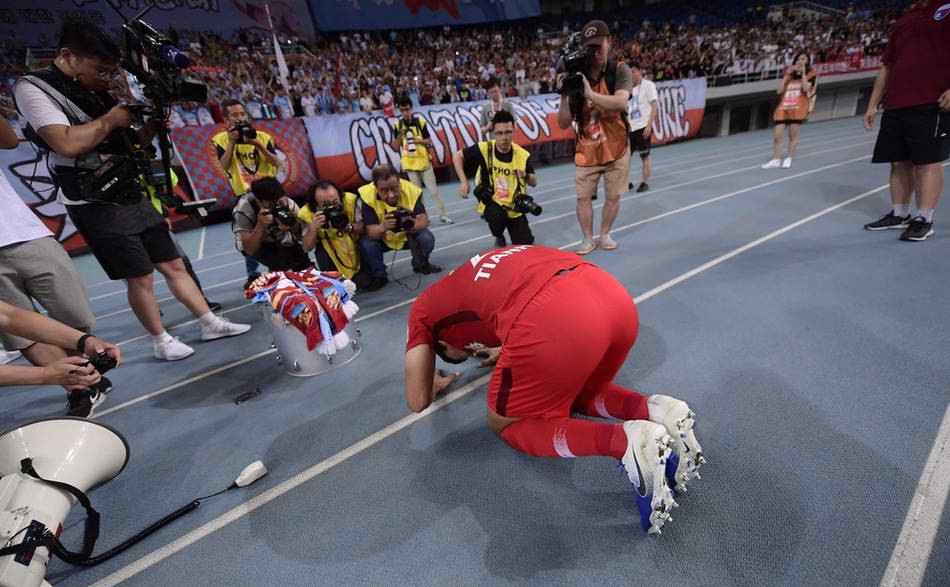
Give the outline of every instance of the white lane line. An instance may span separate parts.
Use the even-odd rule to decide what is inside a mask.
[[[326,459],[297,474],[269,490],[234,508],[224,514],[98,581],[90,587],[112,587],[134,576],[261,507],[341,463],[361,453],[400,431],[476,390],[489,381],[492,373],[488,373],[438,400],[422,412],[410,414]],[[736,249],[716,259],[667,282],[634,299],[635,303],[640,303],[677,284],[797,227],[886,188],[882,186],[825,209]]]
[[[715,197],[615,228],[611,233],[618,233],[664,218],[745,193],[829,169],[838,167],[870,158],[870,156],[864,156],[781,178],[761,184]],[[172,384],[97,413],[96,418],[118,411],[179,388],[185,385],[204,379],[229,367],[226,366],[207,373],[200,373],[186,380]],[[388,306],[369,314],[359,316],[353,321],[358,323],[412,303],[417,298],[413,298]],[[558,247],[562,250],[578,246],[582,242],[578,240]],[[276,349],[272,349],[254,356],[263,356],[274,353]],[[247,361],[242,359],[230,365],[236,366]],[[247,304],[231,310],[232,311],[245,307],[252,304]],[[193,320],[177,327],[197,322]],[[148,336],[142,335],[135,340],[140,340]],[[457,245],[451,245],[447,248]]]
[[[922,584],[950,491],[950,405],[948,405],[924,469],[918,483],[896,545],[881,582],[881,587],[918,587]]]
[[[654,175],[674,175],[694,170],[687,170],[665,174],[657,174],[658,170],[709,159],[729,159],[729,161],[745,159],[750,157],[735,158],[735,154],[753,151],[762,151],[761,145],[731,151],[723,154],[711,155],[695,158],[679,158],[658,164],[654,166]],[[840,136],[840,131],[832,131],[806,137],[800,147],[811,147],[845,141],[851,141],[865,135],[863,134],[854,134],[854,136]],[[90,301],[125,293],[124,290],[91,297]],[[241,263],[242,261],[196,271],[198,274]],[[235,253],[229,250],[204,257],[205,260]],[[88,289],[114,283],[111,279],[86,286]],[[567,185],[574,181],[573,177],[552,180],[551,184],[563,182]],[[531,192],[535,195],[558,190],[544,190],[536,192]],[[473,222],[470,220],[454,224],[456,226]],[[823,139],[832,135],[837,138],[826,140],[812,140],[816,139]],[[156,280],[155,284],[165,283],[164,279]],[[448,183],[443,185],[454,187],[454,183]],[[465,212],[466,206],[462,206],[460,210]],[[455,203],[472,204],[464,201]],[[550,200],[549,203],[559,200]],[[450,206],[454,203],[450,203],[446,206]],[[450,225],[442,228],[450,228]],[[702,168],[710,165],[703,165]]]
[[[205,240],[206,240],[207,226],[202,226],[201,232],[197,254],[197,260],[202,260],[204,256]]]

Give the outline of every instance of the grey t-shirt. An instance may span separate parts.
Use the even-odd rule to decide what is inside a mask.
[[[232,211],[232,230],[234,234],[235,244],[239,251],[243,251],[243,243],[240,233],[253,231],[257,222],[257,209],[261,208],[260,204],[252,194],[247,194],[239,199]],[[266,243],[278,244],[282,246],[293,246],[301,236],[302,226],[299,222],[288,232],[281,231],[275,222],[267,227],[262,241]],[[296,217],[299,213],[299,207],[292,199],[285,197],[281,200]]]
[[[480,119],[480,128],[490,124],[496,112],[492,110],[492,102],[488,100],[482,108]],[[501,104],[501,110],[504,110],[510,113],[514,116],[514,108],[512,103],[503,97]],[[493,139],[493,134],[490,129],[486,133],[489,140]]]

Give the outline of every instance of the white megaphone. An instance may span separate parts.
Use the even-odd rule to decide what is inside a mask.
[[[113,479],[125,468],[129,457],[128,443],[120,433],[101,423],[79,418],[58,417],[34,421],[0,435],[0,549],[34,539],[46,528],[58,537],[62,530],[62,524],[77,499],[69,492],[24,473],[24,462],[32,464],[32,471],[44,480],[69,485],[83,494]],[[44,583],[50,552],[43,546],[32,552],[0,557],[0,587],[36,587]]]

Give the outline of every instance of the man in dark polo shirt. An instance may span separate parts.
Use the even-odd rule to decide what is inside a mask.
[[[942,162],[950,158],[950,0],[923,0],[918,2],[896,24],[891,33],[865,116],[865,128],[873,128],[877,108],[883,97],[884,111],[872,163],[891,163],[890,181],[892,210],[878,221],[865,225],[866,230],[902,229],[901,241],[923,241],[933,234],[933,214],[943,190],[944,176]],[[917,213],[912,217],[910,212],[911,198],[916,191]]]

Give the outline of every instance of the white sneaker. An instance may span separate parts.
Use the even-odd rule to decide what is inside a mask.
[[[786,157],[782,163],[782,168],[785,169],[791,168],[792,160],[790,157]]]
[[[687,483],[692,478],[701,479],[698,470],[700,466],[706,462],[700,445],[693,430],[695,423],[695,415],[686,402],[664,395],[653,395],[648,398],[648,408],[651,421],[664,425],[674,442],[674,454],[667,469],[667,477],[669,484],[679,492],[685,492]]]
[[[762,165],[762,169],[768,169],[779,168],[782,164],[781,160],[777,159],[771,159],[767,164]]]
[[[576,254],[581,256],[586,255],[590,253],[595,250],[597,245],[594,241],[589,239],[585,239],[581,244],[575,251]]]
[[[203,341],[209,341],[227,337],[240,335],[250,330],[252,326],[243,324],[231,323],[228,319],[218,316],[209,324],[201,327],[201,337]]]
[[[454,224],[454,221],[449,217],[445,215],[442,215],[440,219],[443,224],[450,224],[448,225]]]
[[[162,343],[153,343],[154,356],[158,359],[169,361],[175,361],[183,359],[193,354],[194,350],[190,347],[182,342],[177,338],[172,338]]]
[[[599,246],[604,250],[613,250],[619,248],[617,243],[609,234],[599,237]]]
[[[670,511],[678,506],[667,483],[665,475],[666,464],[672,452],[673,442],[663,425],[642,420],[624,422],[623,427],[627,437],[627,449],[621,461],[627,473],[628,478],[635,488],[636,499],[642,527],[649,534],[660,533],[663,525],[671,520]]]

